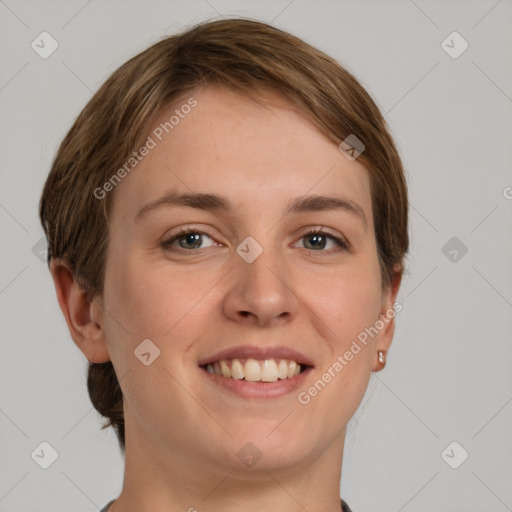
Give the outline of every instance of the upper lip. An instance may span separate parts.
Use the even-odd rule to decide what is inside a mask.
[[[296,361],[297,363],[309,366],[314,366],[310,358],[296,350],[285,346],[268,346],[243,345],[239,346],[234,346],[216,353],[210,356],[205,357],[198,361],[198,365],[201,366],[224,359],[243,358],[250,358],[262,360],[267,359],[287,359]]]

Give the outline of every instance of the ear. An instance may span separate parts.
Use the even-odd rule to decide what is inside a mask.
[[[103,323],[101,297],[96,297],[91,301],[75,279],[73,273],[67,263],[59,259],[51,259],[50,270],[54,283],[59,304],[68,326],[70,334],[75,343],[85,355],[89,362],[100,363],[109,361],[110,357],[107,347]]]
[[[399,290],[403,273],[403,266],[398,262],[393,268],[391,283],[388,286],[383,292],[381,309],[380,314],[380,318],[384,324],[378,335],[375,350],[375,356],[374,371],[380,371],[384,365],[378,362],[378,351],[383,351],[386,355],[393,339],[395,324],[395,317],[396,311],[400,311],[401,307],[394,308],[395,301]]]

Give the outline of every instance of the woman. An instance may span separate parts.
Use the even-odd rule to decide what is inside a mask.
[[[124,489],[102,511],[114,512],[187,510],[191,511],[271,510],[350,511],[339,492],[346,425],[363,398],[372,371],[383,369],[394,331],[395,300],[403,273],[403,260],[408,248],[406,184],[400,158],[381,113],[358,81],[334,60],[295,37],[263,23],[239,18],[201,24],[180,34],[163,39],[121,66],[89,101],[60,146],[42,194],[39,213],[48,241],[48,260],[59,302],[72,338],[89,361],[88,388],[93,405],[115,429],[125,460]]]

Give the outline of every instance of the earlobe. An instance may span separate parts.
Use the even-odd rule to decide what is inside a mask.
[[[111,360],[107,347],[101,312],[101,308],[95,303],[97,299],[91,300],[83,290],[75,278],[72,271],[67,263],[58,259],[50,262],[50,268],[56,291],[58,302],[67,324],[72,339],[90,362],[101,363]]]

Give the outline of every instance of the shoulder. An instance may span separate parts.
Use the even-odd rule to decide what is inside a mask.
[[[341,502],[342,512],[352,512],[351,508],[348,505],[345,501],[341,499]]]
[[[113,500],[112,500],[105,505],[99,512],[107,512],[107,511],[109,507],[115,500],[114,498]]]

